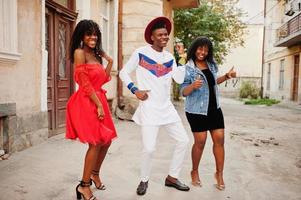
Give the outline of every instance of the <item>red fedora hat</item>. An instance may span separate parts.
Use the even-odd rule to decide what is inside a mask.
[[[171,31],[171,23],[169,19],[165,17],[161,16],[163,17],[158,17],[154,19],[150,22],[149,23],[145,29],[144,36],[147,43],[152,44],[153,44],[153,41],[151,39],[152,30],[153,26],[159,22],[163,22],[164,23],[168,33],[169,35]]]

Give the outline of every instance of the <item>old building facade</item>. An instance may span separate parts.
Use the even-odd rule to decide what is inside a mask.
[[[2,14],[0,20],[0,25],[4,28],[0,30],[0,127],[0,149],[4,149],[7,152],[13,152],[22,150],[30,146],[40,143],[50,137],[57,134],[64,133],[65,129],[65,115],[66,103],[71,94],[76,90],[75,84],[73,78],[73,67],[70,62],[68,49],[71,36],[73,29],[78,21],[82,19],[93,19],[99,23],[103,34],[103,48],[115,59],[117,59],[117,51],[114,47],[117,43],[117,33],[118,1],[96,0],[85,1],[79,0],[36,0],[32,1],[22,0],[0,0],[0,11]],[[116,91],[109,88],[116,88],[117,72],[117,67],[115,67],[112,74],[112,80],[108,88],[108,98],[113,99],[116,95]]]
[[[264,88],[264,96],[267,97],[300,104],[301,102],[301,79],[300,81],[301,73],[300,66],[301,44],[301,0],[287,0],[269,1],[265,0],[265,29],[264,52],[263,84]]]
[[[175,8],[195,7],[199,5],[198,0],[189,0],[185,1],[175,0],[46,0],[0,0],[0,27],[0,54],[0,148],[9,153],[22,150],[26,148],[39,143],[54,135],[65,133],[65,115],[66,103],[71,94],[77,89],[73,79],[73,67],[69,59],[68,47],[73,28],[82,19],[93,19],[99,24],[102,32],[103,49],[115,60],[112,72],[112,80],[106,86],[108,101],[112,102],[122,96],[127,94],[118,78],[118,71],[135,48],[145,44],[143,37],[144,27],[152,18],[163,15],[167,16],[172,20],[172,13]],[[168,48],[172,49],[172,39]]]

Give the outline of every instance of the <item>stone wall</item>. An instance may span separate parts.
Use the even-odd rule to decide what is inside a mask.
[[[234,98],[238,98],[239,97],[239,93],[243,82],[250,82],[255,84],[258,89],[260,89],[261,85],[261,78],[259,77],[237,77],[239,78],[234,78],[226,81],[220,84],[219,87],[220,92],[221,96]]]
[[[47,112],[42,112],[29,114],[24,116],[16,116],[16,104],[12,103],[7,104],[0,104],[0,114],[1,122],[2,128],[1,126],[0,145],[0,149],[4,149],[6,153],[10,153],[22,150],[29,147],[40,143],[44,141],[48,138],[48,127]]]

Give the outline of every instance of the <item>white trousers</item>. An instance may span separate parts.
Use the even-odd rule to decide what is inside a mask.
[[[183,126],[181,121],[173,123],[164,125],[156,126],[141,126],[142,137],[143,147],[142,157],[141,170],[141,181],[145,182],[149,180],[151,171],[152,155],[156,148],[156,142],[158,133],[160,128],[163,127],[168,133],[176,142],[175,147],[170,165],[169,171],[169,175],[175,178],[178,178],[180,172],[187,148],[189,141],[187,134]]]

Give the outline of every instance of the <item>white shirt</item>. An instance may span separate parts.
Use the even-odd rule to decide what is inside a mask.
[[[158,52],[149,45],[136,49],[120,72],[120,79],[128,86],[132,81],[129,75],[131,72],[136,71],[137,86],[139,90],[149,90],[147,99],[139,102],[139,105],[132,119],[139,125],[161,125],[176,122],[181,120],[170,99],[172,77],[177,83],[181,84],[184,80],[185,72],[184,66],[177,67],[175,60],[172,54],[167,51]]]

